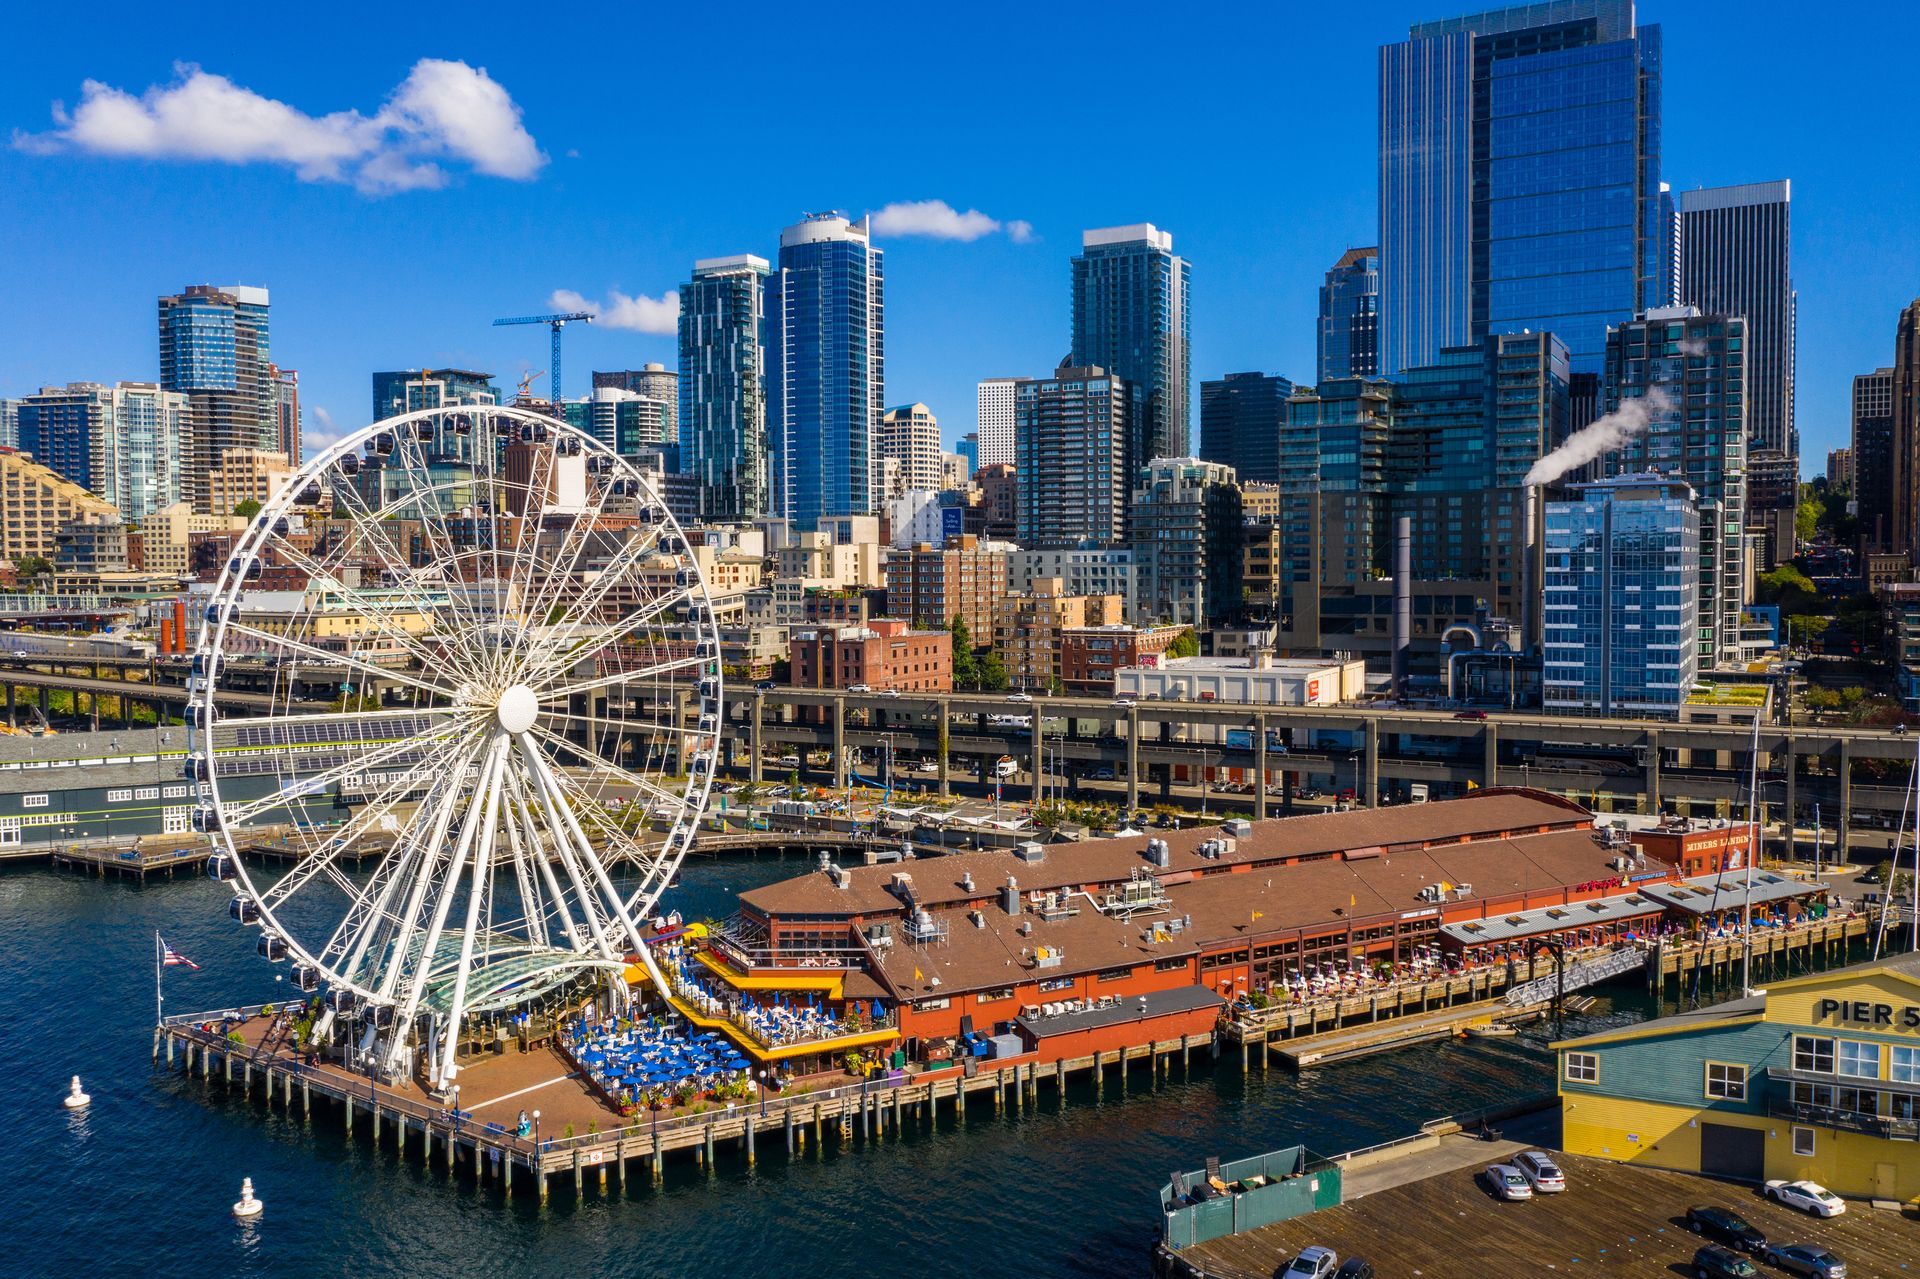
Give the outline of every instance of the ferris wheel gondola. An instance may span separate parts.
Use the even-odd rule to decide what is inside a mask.
[[[311,461],[238,534],[206,608],[191,670],[187,777],[197,796],[191,824],[216,846],[210,870],[233,887],[233,918],[261,929],[260,955],[292,964],[297,990],[324,990],[328,1029],[351,1007],[358,1063],[395,1073],[414,1058],[435,1085],[457,1072],[455,1047],[473,1019],[621,985],[636,961],[662,986],[643,928],[692,843],[714,779],[723,692],[719,642],[704,577],[680,530],[642,474],[591,435],[519,409],[465,406],[399,415],[338,441]],[[271,689],[266,712],[242,717],[221,711],[218,696],[227,678]],[[286,830],[269,850],[252,849],[247,831],[265,824]]]

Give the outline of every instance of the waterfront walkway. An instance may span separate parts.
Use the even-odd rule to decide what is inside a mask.
[[[1485,1143],[1459,1136],[1411,1156],[1440,1165],[1409,1163],[1404,1170],[1421,1174],[1356,1197],[1352,1187],[1369,1173],[1392,1179],[1391,1164],[1346,1175],[1347,1198],[1340,1206],[1157,1257],[1157,1273],[1188,1279],[1271,1279],[1302,1246],[1317,1244],[1369,1260],[1381,1276],[1533,1275],[1572,1270],[1639,1276],[1684,1274],[1700,1240],[1685,1229],[1686,1207],[1704,1201],[1734,1208],[1774,1240],[1825,1243],[1847,1260],[1851,1279],[1888,1279],[1913,1270],[1913,1222],[1857,1203],[1842,1217],[1819,1221],[1764,1200],[1752,1188],[1572,1155],[1555,1155],[1567,1174],[1568,1191],[1517,1203],[1498,1202],[1479,1184],[1477,1171],[1517,1148],[1513,1142]]]

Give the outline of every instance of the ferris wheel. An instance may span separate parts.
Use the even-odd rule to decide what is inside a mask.
[[[236,536],[204,612],[190,678],[188,779],[196,795],[190,824],[215,842],[208,873],[232,884],[231,916],[260,930],[259,953],[291,967],[296,990],[325,993],[320,1037],[346,1036],[355,1063],[393,1073],[415,1062],[436,1085],[456,1074],[456,1045],[475,1019],[576,1000],[597,987],[620,987],[636,959],[664,990],[641,931],[694,839],[713,779],[722,701],[720,650],[711,599],[685,536],[647,479],[593,436],[534,412],[469,406],[405,413],[358,432],[314,457]]]

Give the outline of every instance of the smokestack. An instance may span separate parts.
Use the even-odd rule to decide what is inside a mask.
[[[1545,498],[1544,487],[1523,488],[1523,521],[1521,545],[1520,586],[1520,642],[1523,653],[1530,654],[1537,650],[1539,642],[1537,632],[1542,606],[1541,593],[1543,588],[1537,575],[1536,560],[1540,553],[1538,513]]]
[[[1394,698],[1405,698],[1408,673],[1408,658],[1411,639],[1411,522],[1409,516],[1399,516],[1395,525],[1393,606],[1391,642],[1391,678]]]
[[[188,643],[186,637],[186,601],[177,597],[173,603],[173,635],[175,647],[173,652],[183,655],[188,651]]]

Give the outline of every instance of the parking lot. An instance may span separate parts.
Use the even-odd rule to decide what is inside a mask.
[[[1567,1175],[1568,1192],[1509,1203],[1496,1201],[1478,1180],[1479,1165],[1399,1185],[1308,1216],[1188,1249],[1181,1255],[1220,1279],[1270,1279],[1302,1245],[1319,1244],[1372,1261],[1380,1275],[1451,1279],[1465,1275],[1527,1275],[1591,1269],[1638,1276],[1692,1275],[1690,1261],[1701,1240],[1687,1231],[1683,1217],[1689,1205],[1707,1203],[1733,1208],[1774,1241],[1824,1244],[1848,1262],[1850,1279],[1883,1279],[1920,1273],[1920,1220],[1850,1202],[1846,1215],[1821,1221],[1763,1200],[1755,1188],[1562,1154],[1556,1157]],[[1763,1275],[1785,1273],[1761,1265]]]

